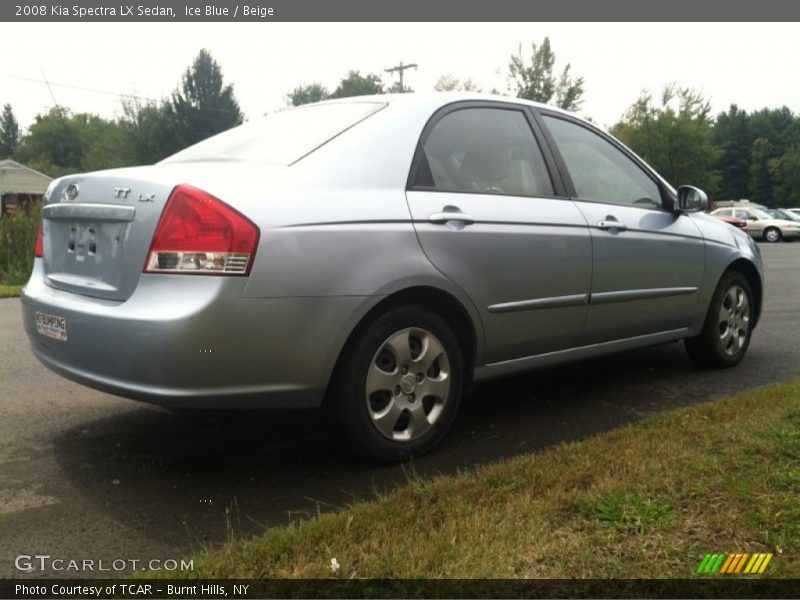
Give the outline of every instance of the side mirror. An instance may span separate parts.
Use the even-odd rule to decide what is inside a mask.
[[[693,186],[684,185],[680,187],[677,192],[676,210],[680,212],[699,212],[708,209],[708,199],[706,193],[699,189]]]

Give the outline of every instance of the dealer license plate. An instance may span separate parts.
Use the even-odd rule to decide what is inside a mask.
[[[37,330],[39,334],[55,339],[63,341],[67,341],[67,334],[65,318],[40,312],[36,312],[35,317]]]

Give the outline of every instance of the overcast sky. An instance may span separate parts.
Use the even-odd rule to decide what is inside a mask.
[[[574,73],[585,78],[584,104],[580,112],[606,127],[616,122],[644,88],[657,92],[669,81],[693,87],[710,97],[716,113],[735,103],[747,110],[785,105],[800,113],[800,24],[629,24],[529,23],[489,24],[367,23],[363,24],[315,23],[124,24],[106,23],[21,24],[1,23],[0,34],[5,52],[0,71],[0,103],[11,102],[22,128],[54,104],[50,92],[44,83],[24,81],[13,77],[42,79],[42,72],[52,82],[101,91],[160,98],[172,91],[200,48],[208,48],[219,64],[249,118],[284,106],[287,91],[305,82],[320,81],[331,90],[349,69],[383,74],[387,83],[392,80],[382,70],[401,61],[419,63],[419,70],[407,72],[406,83],[418,91],[431,90],[437,78],[444,73],[471,78],[488,90],[494,86],[505,92],[508,57],[521,44],[525,48],[549,35],[557,57],[557,68],[571,62]],[[92,112],[107,118],[120,115],[120,97],[52,85],[55,101],[78,112]]]

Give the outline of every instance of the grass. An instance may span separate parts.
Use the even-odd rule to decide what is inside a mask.
[[[0,299],[5,298],[9,298],[18,297],[21,291],[22,285],[12,285],[0,284]]]
[[[38,227],[41,220],[41,207],[37,205],[28,212],[21,210],[16,211],[13,216],[4,216],[0,218],[0,285],[7,286],[22,285],[29,278],[32,268],[34,257],[34,246]]]
[[[337,578],[688,578],[707,552],[771,552],[775,554],[764,577],[800,577],[800,379],[703,405],[682,409],[578,442],[480,468],[458,476],[444,476],[427,481],[414,480],[389,494],[290,526],[272,529],[253,540],[233,540],[221,549],[194,556],[195,570],[168,576],[223,578],[331,578],[331,559],[338,561]]]

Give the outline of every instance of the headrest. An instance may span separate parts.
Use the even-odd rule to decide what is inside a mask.
[[[506,179],[509,174],[509,160],[503,148],[498,145],[492,145],[484,143],[470,148],[467,152],[459,170],[459,178],[465,181],[495,182]]]

